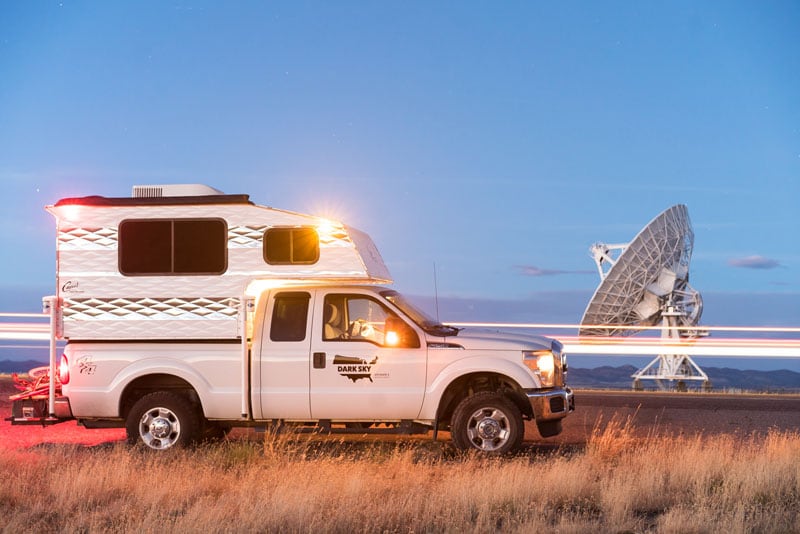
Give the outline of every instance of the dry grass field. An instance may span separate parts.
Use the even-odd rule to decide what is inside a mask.
[[[305,436],[271,436],[262,441],[237,440],[159,455],[117,444],[95,447],[60,445],[5,453],[0,460],[0,514],[4,532],[590,532],[793,532],[800,526],[800,435],[775,433],[740,441],[728,436],[639,439],[629,436],[624,425],[610,424],[580,449],[550,451],[498,459],[456,454],[446,444],[427,441],[343,441]]]
[[[509,458],[487,458],[457,452],[444,440],[303,435],[264,436],[242,432],[227,441],[159,454],[123,445],[112,429],[105,439],[89,445],[58,440],[2,447],[0,458],[0,531],[11,533],[36,532],[646,532],[800,532],[800,434],[796,430],[759,432],[748,435],[652,432],[644,437],[630,416],[616,416],[597,423],[585,442],[557,445],[529,444],[520,455]],[[30,428],[32,432],[57,431],[53,429]]]

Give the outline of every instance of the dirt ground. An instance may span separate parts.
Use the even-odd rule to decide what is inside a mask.
[[[600,432],[611,422],[628,425],[628,429],[636,436],[691,434],[700,433],[708,435],[727,434],[742,437],[765,433],[771,430],[800,432],[800,395],[739,395],[636,392],[576,391],[576,411],[565,419],[562,435],[542,440],[532,423],[527,423],[526,438],[529,446],[537,447],[582,446],[594,432]],[[46,427],[38,426],[13,426],[5,419],[11,415],[11,403],[8,397],[17,392],[10,377],[0,375],[0,450],[28,450],[51,444],[72,444],[91,446],[125,440],[125,429],[85,429],[74,421]],[[261,435],[251,429],[235,429],[231,437],[241,439],[260,439]],[[450,437],[444,432],[439,439],[444,440]],[[413,439],[427,440],[428,436]]]
[[[13,426],[5,419],[11,416],[11,403],[9,396],[19,392],[14,387],[12,380],[8,375],[1,375],[0,380],[0,449],[28,449],[45,444],[79,444],[87,446],[92,446],[107,442],[125,440],[125,434],[124,429],[87,430],[73,421],[46,427],[38,425],[27,425]]]
[[[602,431],[609,422],[627,423],[635,436],[695,434],[713,435],[726,434],[743,437],[775,431],[800,432],[800,395],[635,392],[631,391],[599,391],[585,390],[576,392],[576,411],[565,419],[563,434],[551,439],[563,444],[583,444],[595,431]],[[526,434],[530,437],[535,435],[532,430]]]

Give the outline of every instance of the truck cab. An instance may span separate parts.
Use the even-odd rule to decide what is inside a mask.
[[[459,394],[446,388],[459,381],[461,389],[507,389],[506,395],[522,408],[524,415],[536,419],[536,414],[529,406],[531,397],[540,412],[538,420],[544,424],[559,420],[569,412],[571,396],[564,386],[566,363],[558,342],[539,337],[502,334],[496,332],[464,330],[441,324],[415,307],[397,291],[379,286],[322,287],[294,287],[266,292],[259,297],[253,345],[255,388],[261,393],[254,405],[255,414],[261,419],[286,418],[289,412],[296,418],[310,418],[315,420],[390,421],[411,420],[436,421],[439,416],[450,417],[450,410],[446,407],[437,414],[441,399],[447,395],[451,404]],[[558,399],[551,410],[551,403],[538,400],[542,396]]]

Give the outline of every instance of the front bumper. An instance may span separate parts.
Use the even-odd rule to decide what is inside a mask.
[[[535,422],[541,422],[559,420],[565,417],[575,409],[573,392],[569,387],[546,390],[533,390],[525,391],[533,411]]]

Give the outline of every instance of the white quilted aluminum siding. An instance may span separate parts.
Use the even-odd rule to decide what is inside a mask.
[[[367,234],[338,223],[331,223],[316,217],[245,203],[232,204],[130,205],[82,205],[78,203],[46,207],[57,218],[57,294],[63,301],[63,330],[65,339],[232,339],[239,335],[238,313],[242,296],[251,280],[272,279],[366,283],[391,283],[390,276],[374,244]],[[153,218],[223,218],[228,226],[228,269],[221,275],[165,276],[123,276],[118,269],[118,230],[121,220]],[[320,229],[320,259],[314,265],[269,265],[263,259],[263,235],[266,228],[283,226],[313,226]]]

